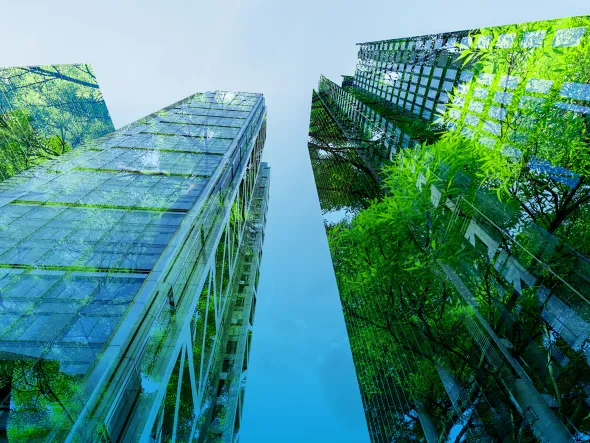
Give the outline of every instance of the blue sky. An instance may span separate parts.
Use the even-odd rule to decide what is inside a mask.
[[[365,1],[302,0],[291,2],[277,0],[169,1],[15,1],[1,0],[0,27],[0,66],[87,62],[93,65],[116,128],[198,91],[221,89],[264,93],[268,107],[268,135],[264,159],[271,164],[271,197],[242,430],[243,443],[288,442],[368,442],[368,436],[312,175],[306,145],[311,93],[321,73],[338,82],[340,74],[353,74],[356,57],[355,43],[359,42],[585,14],[590,14],[589,0],[481,0]]]

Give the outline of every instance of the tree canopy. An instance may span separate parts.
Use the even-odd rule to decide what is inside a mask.
[[[590,341],[590,261],[590,225],[588,176],[590,169],[587,93],[590,64],[587,39],[571,44],[579,29],[589,25],[587,17],[479,30],[470,35],[471,47],[457,43],[457,57],[475,76],[457,85],[439,122],[448,130],[438,136],[424,139],[392,156],[392,162],[380,171],[382,191],[352,218],[326,227],[357,371],[373,436],[384,441],[461,441],[462,437],[486,441],[538,441],[541,424],[528,416],[531,405],[518,392],[522,380],[542,397],[547,417],[557,417],[557,432],[583,442],[590,436],[590,405],[588,401]],[[504,40],[522,41],[541,29],[549,36],[541,46],[507,45]]]
[[[102,136],[114,130],[114,128],[91,66],[84,64],[9,68],[0,69],[0,181],[11,177],[31,167],[60,155],[83,142]]]

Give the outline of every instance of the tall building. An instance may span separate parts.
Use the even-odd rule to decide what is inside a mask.
[[[0,69],[0,182],[31,167],[63,153],[85,141],[105,135],[114,130],[113,125],[94,73],[92,67],[87,64],[74,64],[5,68]]]
[[[361,43],[354,77],[344,75],[341,86],[323,77],[313,95],[308,146],[370,433],[373,442],[410,441],[528,441],[565,442],[590,440],[590,250],[590,117],[590,16]]]
[[[94,139],[6,181],[0,199],[0,441],[160,441],[233,442],[238,440],[268,196],[269,167],[260,161],[265,138],[266,110],[263,95],[250,93],[210,92],[195,94],[105,136]]]

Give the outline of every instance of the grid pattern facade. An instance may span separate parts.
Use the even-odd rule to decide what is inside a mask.
[[[470,84],[474,74],[469,65],[464,65],[457,55],[464,48],[475,47],[482,50],[505,49],[527,49],[532,50],[549,45],[554,48],[572,48],[580,46],[586,31],[586,26],[566,27],[550,33],[550,22],[544,28],[518,32],[508,30],[497,37],[492,47],[492,35],[485,31],[464,31],[360,44],[358,61],[353,86],[379,97],[389,104],[402,107],[427,120],[434,121],[437,114],[445,113],[450,93],[457,87],[460,92],[466,92],[465,87]],[[520,86],[532,95],[521,97],[525,101],[541,98],[553,88],[559,90],[561,96],[583,101],[587,95],[585,82],[570,82],[562,80],[562,84],[554,84],[553,80],[538,78],[530,78],[525,86],[518,78],[505,74],[479,76],[476,82],[476,98],[485,100],[489,95],[496,104],[506,104],[514,94],[513,90]],[[556,105],[562,108],[579,112],[589,112],[582,104],[562,102]],[[465,107],[478,113],[482,108],[475,101],[470,108],[468,102]],[[498,118],[498,111],[493,109],[489,113],[490,117]],[[497,94],[505,89],[509,90],[507,94]]]
[[[219,376],[229,312],[236,301],[246,256],[260,255],[260,244],[246,239],[262,230],[254,195],[259,196],[260,159],[265,137],[265,105],[261,94],[210,92],[197,94],[14,177],[6,182],[0,196],[0,291],[2,326],[0,330],[0,394],[3,406],[0,430],[9,440],[140,441],[233,441],[234,431],[207,440],[217,397],[210,389]],[[252,285],[240,296],[250,300],[254,294]],[[247,269],[257,273],[258,260]]]
[[[239,441],[239,432],[244,403],[245,385],[248,373],[250,350],[256,303],[256,289],[258,285],[260,265],[267,213],[269,192],[270,169],[266,163],[262,163],[251,202],[251,216],[247,222],[244,234],[244,249],[237,272],[237,294],[232,308],[227,311],[231,314],[226,344],[220,348],[224,356],[216,388],[216,405],[212,412],[212,428],[209,432],[209,437],[220,437],[222,441]]]
[[[379,177],[381,169],[391,162],[413,178],[412,187],[427,204],[421,209],[430,236],[436,244],[456,245],[457,261],[439,261],[432,273],[433,284],[452,288],[454,300],[470,313],[453,335],[465,339],[459,353],[481,356],[473,373],[449,363],[452,346],[440,347],[436,330],[404,329],[414,321],[389,310],[384,296],[382,304],[364,301],[379,299],[371,289],[347,286],[339,276],[347,259],[338,249],[351,246],[335,241],[331,247],[349,334],[354,339],[353,354],[358,374],[371,374],[359,380],[372,440],[376,442],[402,441],[499,441],[509,437],[506,428],[515,427],[519,441],[586,441],[590,432],[581,417],[590,411],[590,335],[589,264],[586,247],[568,240],[568,233],[582,227],[584,222],[574,217],[569,223],[570,231],[559,231],[555,222],[540,226],[532,209],[529,214],[485,189],[477,188],[477,178],[460,171],[449,174],[450,165],[443,162],[434,167],[428,148],[448,136],[500,152],[504,158],[523,162],[534,183],[549,183],[542,189],[522,192],[539,205],[541,215],[563,194],[587,212],[589,191],[586,174],[565,167],[566,160],[558,154],[561,144],[575,144],[579,138],[587,148],[587,117],[590,113],[585,54],[589,43],[589,17],[575,18],[366,43],[360,44],[354,81],[346,77],[341,87],[321,76],[315,99],[326,109],[329,121],[323,134],[334,145],[354,146],[373,176]],[[309,151],[324,214],[334,207],[330,194],[319,189],[339,180],[343,168],[320,163],[316,138],[318,119],[312,104]],[[576,122],[570,141],[547,134],[532,156],[523,149],[541,132],[535,124],[545,118],[551,122],[552,132],[561,125]],[[325,220],[329,236],[336,221],[339,229],[353,229],[355,217],[363,212],[363,204],[352,200],[354,186],[350,186],[348,217]],[[444,397],[432,399],[409,389],[426,374],[436,374],[427,383],[440,384]],[[390,351],[377,361],[373,350],[378,346]],[[380,197],[379,193],[365,186],[370,195],[359,200]],[[487,292],[494,303],[486,304],[480,294]],[[347,179],[359,179],[348,172]],[[367,248],[357,251],[368,256]],[[347,193],[345,185],[338,192]]]
[[[460,49],[455,46],[459,42],[466,43],[467,32],[457,32],[417,38],[404,39],[360,45],[359,54],[354,80],[354,86],[362,90],[379,97],[391,104],[407,110],[429,121],[433,121],[438,113],[444,112],[449,95],[459,82],[467,80],[474,74],[462,69],[462,64],[453,56]]]
[[[364,143],[362,147],[350,140],[358,140],[358,136],[354,135],[345,128],[355,128],[351,120],[355,117],[340,113],[337,118],[331,111],[338,112],[341,108],[329,105],[339,98],[332,96],[329,92],[336,91],[328,88],[318,93],[313,92],[309,139],[308,145],[310,157],[315,174],[315,182],[324,218],[330,222],[346,216],[346,211],[364,208],[370,198],[379,194],[378,177],[373,169],[368,167],[366,159],[369,143]],[[330,81],[322,77],[322,84]]]
[[[412,148],[424,141],[433,137],[434,129],[428,128],[427,133],[418,135],[403,123],[409,117],[396,108],[393,112],[380,103],[362,96],[354,91],[348,91],[340,87],[322,75],[319,82],[318,91],[323,101],[329,103],[328,107],[334,115],[339,124],[347,124],[348,130],[347,139],[351,141],[356,145],[363,145],[367,147],[361,152],[370,166],[381,167],[401,149]]]

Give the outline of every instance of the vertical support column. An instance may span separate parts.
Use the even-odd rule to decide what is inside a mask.
[[[434,419],[424,406],[418,406],[416,409],[417,414],[425,436],[427,443],[438,443],[438,433],[436,427],[434,423]]]
[[[523,410],[530,409],[536,416],[536,420],[530,424],[533,428],[544,441],[555,443],[567,443],[571,441],[571,436],[562,423],[550,408],[539,393],[532,387],[530,383],[523,379],[517,379],[514,384],[513,391],[517,401]]]

